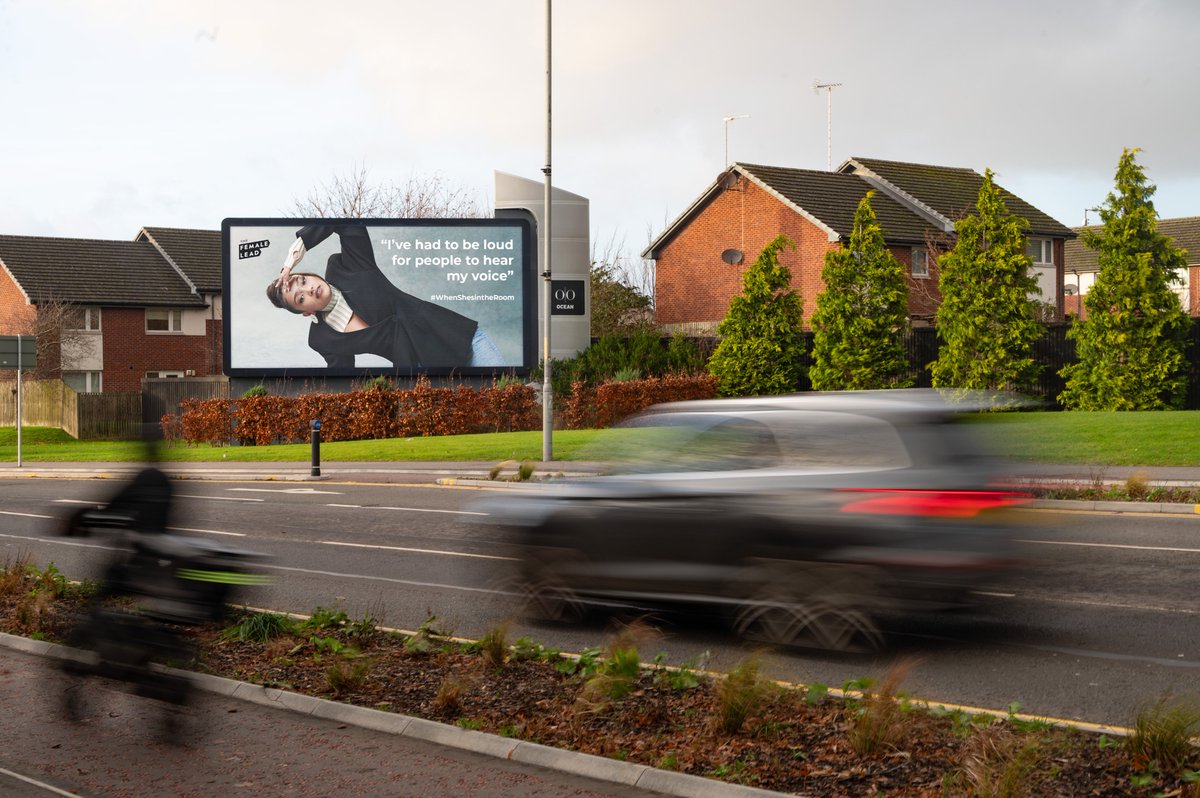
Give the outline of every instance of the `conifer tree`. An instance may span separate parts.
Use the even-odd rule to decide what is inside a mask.
[[[1190,320],[1170,285],[1180,279],[1175,271],[1187,265],[1186,252],[1174,246],[1171,239],[1157,232],[1157,217],[1151,198],[1155,190],[1136,161],[1137,148],[1123,151],[1115,177],[1115,188],[1101,208],[1102,231],[1082,231],[1082,244],[1097,251],[1099,268],[1095,283],[1084,298],[1087,319],[1072,326],[1067,335],[1075,341],[1078,361],[1060,371],[1068,383],[1059,400],[1068,408],[1087,410],[1141,410],[1179,408],[1183,401],[1186,388],[1184,349]]]
[[[779,262],[779,251],[785,247],[795,248],[794,242],[781,234],[765,247],[743,276],[743,292],[732,300],[726,316],[717,329],[721,339],[709,361],[709,372],[718,378],[720,395],[736,396],[786,393],[797,390],[803,367],[804,346],[802,336],[803,313],[801,296],[792,288],[790,270]]]
[[[1030,295],[1040,294],[1026,250],[1026,221],[1010,214],[988,168],[977,199],[975,212],[956,223],[956,246],[939,260],[942,302],[935,314],[940,343],[938,358],[930,365],[933,386],[963,390],[1001,390],[1019,392],[1028,390],[1041,369],[1032,356],[1033,344],[1043,332],[1038,319],[1038,301]]]
[[[817,298],[812,323],[814,334],[813,364],[809,370],[813,388],[817,390],[854,390],[911,386],[903,339],[908,326],[908,293],[902,266],[886,247],[882,232],[870,203],[874,191],[868,191],[858,205],[848,247],[826,253],[822,277],[825,288]]]

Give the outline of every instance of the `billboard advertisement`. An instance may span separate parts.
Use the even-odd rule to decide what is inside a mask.
[[[518,219],[227,219],[222,222],[225,366],[229,376],[352,376],[434,374],[478,374],[527,369],[536,361],[534,246],[530,222]]]

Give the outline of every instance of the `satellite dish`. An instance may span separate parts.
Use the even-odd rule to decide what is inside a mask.
[[[727,190],[734,188],[738,183],[739,179],[737,175],[730,171],[725,171],[719,178],[719,184],[722,189]]]
[[[1077,294],[1077,288],[1072,285],[1064,285],[1064,294],[1068,296],[1072,296]]]
[[[744,258],[743,252],[737,249],[730,248],[723,251],[720,258],[728,265],[738,265],[742,263]]]

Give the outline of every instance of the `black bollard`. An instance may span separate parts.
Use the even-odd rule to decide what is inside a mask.
[[[311,469],[310,474],[313,478],[321,476],[320,467],[320,434],[321,422],[317,420],[310,421],[311,437]]]

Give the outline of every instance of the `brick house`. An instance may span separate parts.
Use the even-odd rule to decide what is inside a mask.
[[[1193,317],[1200,317],[1200,216],[1158,219],[1157,231],[1174,239],[1174,245],[1188,251],[1188,266],[1178,271],[1182,282],[1172,286],[1180,298],[1182,307]],[[1094,283],[1099,269],[1097,252],[1088,248],[1078,239],[1068,241],[1065,248],[1064,269],[1065,313],[1082,318],[1086,316],[1086,309],[1083,305],[1082,299]],[[1099,225],[1072,228],[1077,234],[1085,230],[1098,232],[1103,227]]]
[[[0,235],[0,334],[39,334],[38,369],[49,376],[58,376],[78,392],[139,391],[144,377],[189,377],[221,374],[221,233],[217,231],[146,227],[131,241],[117,241]],[[50,330],[60,323],[65,328],[59,339]]]
[[[781,252],[781,260],[792,271],[793,285],[802,295],[806,320],[811,317],[823,286],[821,275],[826,252],[848,244],[857,205],[868,190],[876,190],[872,203],[891,253],[905,266],[910,297],[910,315],[916,325],[930,324],[939,302],[936,259],[929,248],[952,246],[954,222],[972,210],[984,178],[975,170],[852,157],[833,172],[733,163],[641,253],[656,261],[656,321],[665,328],[696,334],[710,333],[725,315],[732,298],[741,292],[743,272],[766,244],[783,232],[798,248]],[[1050,304],[1053,317],[1062,318],[1063,242],[1075,236],[1071,230],[1015,195],[1001,189],[1010,212],[1028,221],[1029,250],[1042,292],[1041,300]]]

